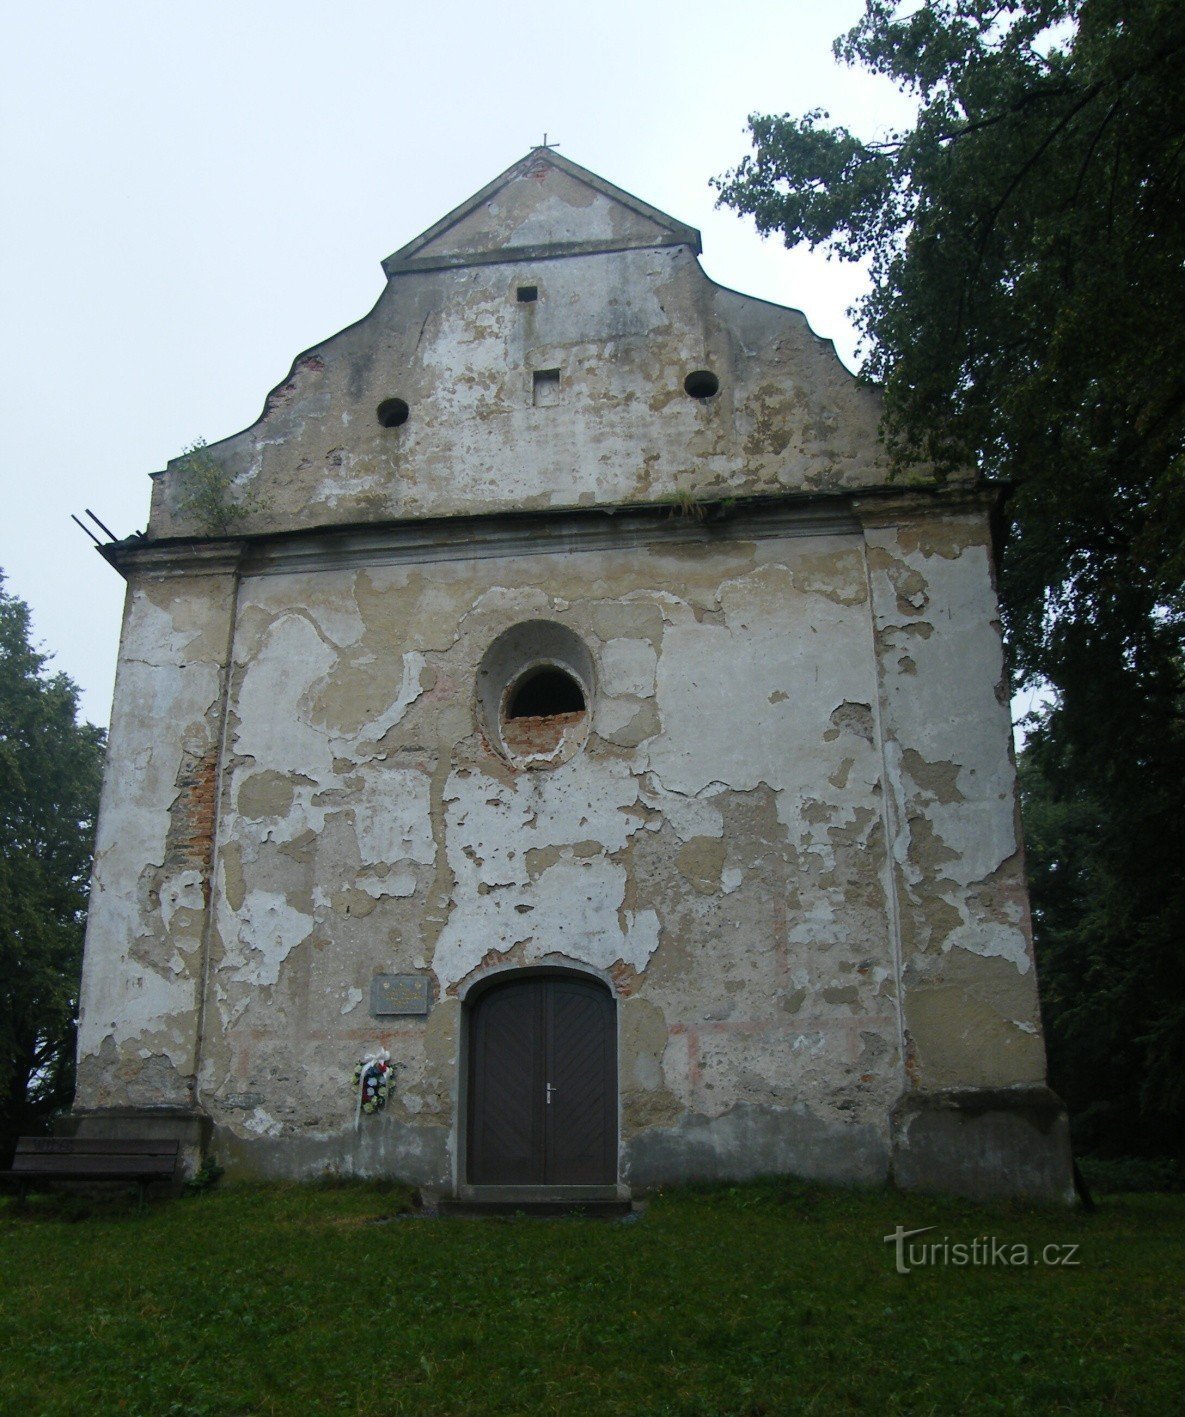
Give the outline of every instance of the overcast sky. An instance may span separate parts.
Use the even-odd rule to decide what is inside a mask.
[[[719,283],[800,309],[852,366],[855,342],[845,311],[862,287],[861,272],[757,237],[749,223],[715,207],[709,181],[743,156],[747,113],[828,108],[834,118],[869,136],[901,122],[908,112],[892,88],[834,62],[829,44],[860,15],[860,0],[756,0],[557,4],[455,0],[437,10],[387,1],[253,0],[0,2],[0,300],[5,368],[0,393],[0,562],[10,591],[30,603],[38,641],[82,688],[85,716],[107,724],[124,586],[69,518],[90,506],[120,537],[146,525],[151,473],[200,436],[213,442],[251,423],[297,353],[363,316],[382,290],[381,261],[542,141],[545,130],[562,154],[704,232],[704,268]]]

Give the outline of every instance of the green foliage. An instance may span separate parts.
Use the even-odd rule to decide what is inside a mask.
[[[691,490],[680,488],[661,500],[670,505],[669,517],[697,521],[705,520],[705,507]]]
[[[1077,1144],[1090,1150],[1124,1154],[1181,1153],[1185,1100],[1185,900],[1180,877],[1185,854],[1185,820],[1179,804],[1185,774],[1185,727],[1178,702],[1175,713],[1151,696],[1126,703],[1111,696],[1122,692],[1121,674],[1098,657],[1094,682],[1078,686],[1071,700],[1079,713],[1094,714],[1095,725],[1066,725],[1069,708],[1054,705],[1033,727],[1019,764],[1034,927],[1052,1084],[1069,1104]],[[1083,760],[1107,719],[1114,718],[1117,741],[1126,730],[1126,750]]]
[[[737,508],[737,499],[733,497],[721,498],[700,498],[688,489],[680,488],[656,499],[656,504],[669,506],[668,518],[698,522],[727,520],[733,516]]]
[[[47,1117],[70,1102],[73,1091],[74,1033],[88,882],[101,775],[104,735],[101,729],[77,721],[78,690],[66,675],[46,673],[47,657],[31,646],[29,607],[4,591],[0,574],[0,1165],[7,1165],[16,1135],[43,1129]]]
[[[1185,1352],[1176,1340],[1185,1322],[1185,1196],[1105,1197],[1093,1218],[1067,1210],[987,1209],[957,1202],[773,1182],[662,1194],[637,1225],[583,1219],[436,1221],[393,1214],[393,1193],[358,1185],[338,1189],[225,1186],[183,1202],[154,1201],[139,1215],[133,1198],[101,1202],[88,1220],[60,1214],[65,1198],[33,1195],[23,1218],[0,1201],[0,1410],[13,1413],[242,1414],[504,1415],[569,1413],[601,1417],[747,1417],[787,1413],[1165,1413],[1178,1411],[1185,1384]],[[900,1276],[884,1237],[898,1225],[937,1228],[922,1238],[964,1241],[987,1234],[1008,1243],[1079,1245],[1076,1267],[928,1269]]]
[[[1090,1190],[1095,1196],[1128,1193],[1171,1193],[1185,1191],[1185,1173],[1174,1159],[1163,1157],[1148,1157],[1128,1156],[1102,1157],[1083,1153],[1078,1159]]]
[[[263,501],[253,493],[242,494],[236,492],[233,478],[225,466],[210,452],[205,439],[199,439],[185,449],[179,460],[183,492],[180,510],[185,514],[192,515],[204,532],[210,535],[232,535],[252,513],[263,510]]]
[[[193,1176],[186,1179],[184,1183],[184,1193],[191,1195],[199,1194],[214,1187],[222,1177],[224,1173],[224,1169],[212,1155],[206,1157]]]
[[[1185,321],[1185,177],[1181,141],[1185,133],[1185,8],[1175,0],[1020,0],[936,0],[900,17],[890,0],[869,0],[863,21],[835,45],[838,56],[893,81],[917,99],[915,126],[866,143],[814,111],[798,119],[755,115],[749,120],[756,151],[718,183],[722,201],[754,217],[759,230],[871,262],[872,290],[856,310],[867,348],[866,373],[885,382],[888,435],[902,460],[928,458],[944,469],[968,462],[1018,485],[1012,510],[1019,530],[1007,570],[1011,639],[1024,671],[1048,675],[1057,632],[1112,605],[1134,633],[1153,636],[1166,613],[1177,622],[1185,609],[1185,461]]]
[[[856,311],[867,349],[866,373],[884,382],[886,436],[897,465],[971,466],[1014,487],[1000,589],[1010,652],[1022,678],[1051,685],[1058,708],[1043,726],[1041,822],[1052,852],[1035,877],[1047,1015],[1062,1084],[1083,1110],[1101,1101],[1118,1128],[1110,1144],[1130,1150],[1126,1131],[1143,1123],[1162,1140],[1185,1127],[1185,1014],[1181,978],[1185,918],[1183,709],[1185,705],[1185,89],[1185,6],[1178,0],[934,0],[918,7],[868,0],[862,21],[835,45],[838,57],[895,83],[917,102],[914,125],[869,142],[826,122],[826,114],[750,118],[755,151],[719,183],[722,201],[754,217],[760,230],[869,261],[873,287]]]

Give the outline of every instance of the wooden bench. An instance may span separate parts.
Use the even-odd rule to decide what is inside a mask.
[[[0,1172],[0,1179],[18,1186],[18,1204],[23,1204],[27,1189],[55,1181],[96,1182],[135,1182],[139,1189],[139,1205],[143,1206],[146,1186],[152,1181],[172,1179],[176,1172],[180,1142],[176,1140],[122,1140],[114,1138],[59,1138],[25,1137],[18,1140],[11,1170]]]

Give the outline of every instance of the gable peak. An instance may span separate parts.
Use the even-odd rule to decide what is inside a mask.
[[[702,247],[698,230],[675,219],[542,144],[534,148],[479,191],[382,263],[388,277],[411,271],[588,254],[618,250],[685,245],[698,255]]]

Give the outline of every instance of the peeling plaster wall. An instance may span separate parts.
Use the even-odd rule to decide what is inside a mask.
[[[239,1168],[284,1175],[337,1168],[451,1186],[458,1178],[462,994],[472,982],[505,965],[577,964],[611,981],[619,1002],[622,1176],[636,1183],[782,1169],[861,1182],[883,1178],[889,1166],[892,1109],[903,1090],[1025,1086],[1043,1079],[1043,1051],[1014,814],[1015,790],[985,515],[904,503],[859,507],[866,529],[763,537],[659,536],[647,547],[446,559],[429,564],[336,564],[233,578],[225,573],[144,581],[130,597],[87,957],[79,1105],[185,1102],[199,1050],[196,1102],[214,1118],[219,1153]],[[589,647],[595,684],[587,744],[554,770],[518,770],[493,749],[480,726],[475,683],[487,647],[512,625],[554,620]],[[381,1044],[396,1058],[396,1093],[386,1112],[354,1133],[350,1076],[355,1061]],[[435,1001],[427,1018],[372,1019],[368,1007],[373,975],[429,972]],[[216,767],[232,609],[234,620],[220,776]]]
[[[874,610],[887,778],[891,785],[892,863],[900,920],[903,998],[909,1077],[918,1088],[1013,1087],[1044,1083],[1045,1067],[1012,752],[1008,683],[1002,654],[988,530],[982,516],[920,515],[916,508],[866,509],[869,571]]]
[[[893,488],[877,440],[878,398],[851,378],[798,314],[716,288],[695,262],[696,234],[557,159],[537,156],[385,263],[391,281],[371,315],[299,359],[255,426],[213,448],[244,511],[232,539],[203,537],[183,463],[156,477],[149,536],[106,552],[130,580],[87,940],[77,1108],[177,1107],[213,1121],[217,1154],[240,1172],[393,1174],[445,1189],[463,1182],[465,993],[494,972],[521,965],[574,965],[609,983],[618,1003],[621,1179],[638,1184],[784,1170],[857,1182],[948,1183],[965,1194],[1057,1194],[1069,1171],[1058,1101],[1039,1089],[1044,1069],[987,517],[992,498],[958,485]],[[554,646],[577,639],[590,718],[544,771],[515,766],[493,746],[477,677],[537,621],[555,621]],[[353,1065],[382,1044],[395,1058],[395,1093],[385,1112],[354,1130]],[[375,974],[427,974],[433,998],[427,1017],[372,1018],[369,987]],[[683,377],[705,367],[720,376],[715,398],[689,398]],[[375,407],[393,396],[411,405],[405,425],[381,428]],[[537,406],[533,372],[560,371]]]
[[[288,1164],[356,1164],[348,1074],[357,1058],[383,1042],[397,1058],[397,1097],[377,1124],[424,1136],[425,1181],[448,1183],[454,1159],[461,988],[495,965],[560,961],[588,966],[616,981],[622,1037],[622,1137],[627,1169],[640,1181],[685,1165],[682,1136],[746,1108],[812,1137],[857,1139],[845,1174],[863,1177],[885,1164],[887,1115],[902,1085],[892,930],[885,892],[880,756],[872,728],[877,689],[861,541],[852,535],[511,559],[256,577],[241,587],[229,711],[201,1100],[246,1158],[252,1139],[302,1138]],[[491,749],[477,727],[473,686],[486,646],[511,624],[555,618],[592,649],[599,684],[586,748],[554,771],[516,771]],[[438,1002],[427,1020],[375,1021],[366,1012],[372,975],[430,969]]]
[[[226,573],[139,579],[127,595],[90,900],[81,999],[76,1106],[86,1108],[132,1105],[189,1105],[194,1072],[207,892],[213,843],[223,679],[233,611],[234,576]]]
[[[824,491],[881,484],[888,470],[878,442],[879,398],[848,375],[831,344],[813,335],[803,315],[720,288],[705,275],[688,245],[670,245],[558,258],[545,246],[537,259],[396,273],[369,316],[300,356],[254,426],[210,449],[234,480],[230,494],[252,510],[237,530],[248,531],[571,505],[615,505],[689,495],[702,499],[791,490]],[[562,174],[550,173],[542,184],[530,175],[516,180],[480,238],[495,246],[523,229],[519,206],[536,207],[540,225],[559,239],[578,231],[605,240],[623,212],[611,199],[570,182],[553,195]],[[154,537],[201,534],[184,465],[176,461],[155,483],[150,531]],[[721,391],[708,401],[691,398],[682,389],[687,373],[704,367],[716,371]],[[390,396],[406,400],[411,416],[400,428],[380,427],[375,409]],[[556,400],[541,408],[534,403],[533,373],[558,368]],[[538,289],[537,301],[520,303],[515,291],[528,282]]]

